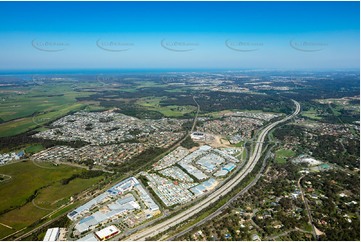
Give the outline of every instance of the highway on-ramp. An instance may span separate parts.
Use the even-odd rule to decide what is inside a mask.
[[[197,204],[178,214],[160,223],[145,229],[134,234],[125,239],[128,240],[145,240],[146,238],[155,236],[181,223],[186,221],[201,211],[206,208],[211,204],[217,201],[220,197],[225,195],[232,191],[233,188],[247,176],[253,169],[257,163],[260,158],[262,154],[263,143],[269,131],[279,124],[284,122],[296,116],[300,111],[300,105],[296,100],[292,100],[296,106],[296,109],[293,114],[290,115],[281,120],[275,122],[271,124],[266,127],[260,132],[255,145],[253,152],[248,161],[239,173],[234,177],[217,190],[209,195],[208,197],[201,201]]]

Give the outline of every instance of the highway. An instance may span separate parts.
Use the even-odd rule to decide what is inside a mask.
[[[169,229],[181,223],[186,221],[198,213],[202,210],[206,208],[211,204],[217,201],[220,197],[225,195],[229,193],[239,182],[243,180],[245,176],[251,172],[257,163],[260,158],[262,154],[263,143],[269,131],[279,124],[291,119],[297,115],[300,111],[300,105],[296,100],[292,100],[296,107],[296,109],[293,114],[290,115],[281,120],[275,122],[271,124],[266,127],[260,132],[255,145],[253,152],[248,161],[240,172],[233,178],[217,190],[209,195],[209,196],[192,207],[170,218],[169,219],[151,227],[145,229],[126,238],[126,240],[144,240],[149,237],[152,237]]]
[[[193,95],[193,99],[197,107],[197,108],[193,122],[190,132],[189,130],[186,135],[180,140],[174,144],[168,149],[164,152],[153,159],[151,162],[158,161],[162,157],[178,147],[194,130],[196,125],[198,116],[200,111],[200,106],[196,100],[194,96]],[[156,220],[162,219],[167,216],[169,215],[163,211],[163,215],[155,220],[150,221],[135,228],[130,229],[129,231],[125,231],[125,234],[132,233],[136,232],[143,229],[148,226],[151,226],[152,224],[157,222]],[[123,234],[118,234],[120,235],[114,237],[113,240],[117,240],[123,236],[125,235]],[[67,233],[67,239],[70,240],[71,238],[69,233]],[[144,168],[143,167],[139,167],[136,171],[140,171]],[[108,186],[107,188],[100,191],[99,190],[99,194],[104,191],[108,189]],[[110,185],[112,186],[119,182],[119,179],[118,181]],[[71,228],[74,228],[75,224],[76,223],[73,223]],[[35,228],[39,230],[40,227]],[[35,231],[36,230],[33,230],[28,233]],[[135,173],[131,174],[134,175],[134,174]],[[112,223],[108,224],[109,225]]]
[[[223,205],[214,212],[202,220],[182,231],[166,239],[166,240],[171,241],[177,240],[179,237],[187,233],[196,227],[197,227],[214,218],[219,215],[236,199],[240,196],[247,192],[248,190],[254,186],[261,177],[263,171],[266,165],[266,161],[270,155],[270,151],[269,150],[266,156],[263,160],[262,166],[259,172],[253,180],[244,188],[238,193],[230,199]]]

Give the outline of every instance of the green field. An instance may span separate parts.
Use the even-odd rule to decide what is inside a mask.
[[[134,82],[136,84],[136,88],[139,89],[143,88],[160,87],[166,87],[166,85],[152,81],[149,81],[144,80],[140,81]]]
[[[232,145],[235,147],[243,147],[245,143],[245,141],[240,141],[239,143]]]
[[[44,149],[44,147],[40,144],[35,144],[31,145],[25,148],[25,153],[29,153],[33,154],[38,152]]]
[[[187,92],[187,90],[186,89],[178,88],[174,88],[172,89],[165,89],[165,91],[170,93],[179,92]]]
[[[248,149],[244,148],[242,154],[242,160],[245,161],[246,161],[247,155],[247,150]]]
[[[350,103],[350,101],[355,100],[360,100],[357,98],[344,99],[340,98],[341,99],[333,98],[335,99],[329,98],[331,99],[319,99],[314,101],[316,101],[323,104],[329,104],[329,107],[332,111],[335,116],[337,116],[341,115],[340,110],[344,109],[346,110],[350,110],[354,111],[354,113],[358,114],[360,109],[359,104],[354,104]],[[331,103],[335,105],[336,105],[336,107],[332,107]]]
[[[95,177],[97,178],[83,179],[76,179],[71,181],[66,185],[62,185],[61,183],[57,183],[49,187],[42,189],[39,194],[34,201],[36,205],[45,209],[51,209],[49,210],[55,209],[59,207],[68,201],[71,196],[78,192],[82,191],[95,184],[100,181],[102,177]]]
[[[296,155],[296,153],[294,151],[286,149],[279,149],[281,150],[277,150],[275,156],[275,160],[276,158],[277,163],[285,163],[287,160],[287,158],[290,158]]]
[[[161,101],[166,99],[166,97],[148,97],[146,98],[142,98],[137,101],[137,104],[147,108],[148,110],[157,111],[168,117],[180,117],[184,115],[184,114],[191,113],[196,111],[196,107],[194,106],[177,106],[173,105],[169,106],[161,106],[160,103]]]
[[[93,92],[80,92],[74,91],[71,83],[61,83],[55,82],[42,85],[24,88],[24,87],[12,89],[3,89],[0,93],[0,118],[4,123],[0,124],[0,137],[10,136],[22,133],[65,115],[70,112],[79,110],[86,106],[86,103],[81,103],[77,102],[76,98],[89,96]]]
[[[333,115],[336,116],[340,116],[341,114],[341,112],[340,112],[343,108],[343,106],[341,105],[337,105],[336,107],[332,107],[330,104],[329,107],[331,110]]]
[[[72,195],[76,194],[99,182],[103,178],[102,176],[89,179],[81,179],[77,178],[71,181],[66,185],[62,185],[60,181],[73,175],[81,173],[83,169],[63,165],[55,166],[49,163],[43,163],[40,164],[29,161],[25,162],[21,162],[3,166],[0,167],[0,174],[10,175],[12,179],[6,182],[0,183],[0,195],[1,199],[0,208],[0,212],[9,209],[14,209],[6,213],[0,215],[0,222],[15,229],[10,229],[0,224],[0,239],[5,236],[31,224],[60,206],[66,203]],[[37,196],[33,199],[29,198],[38,190]]]
[[[315,108],[311,108],[307,111],[302,111],[301,114],[302,116],[312,119],[316,120],[320,120],[323,118],[321,117],[317,114],[317,110],[313,109]]]
[[[55,83],[39,86],[35,86],[28,89],[24,89],[18,88],[10,92],[0,93],[0,97],[2,100],[0,103],[0,118],[6,121],[12,120],[24,117],[32,116],[36,113],[47,112],[57,110],[61,107],[67,104],[72,104],[76,102],[76,98],[79,97],[89,96],[92,93],[88,92],[74,92],[71,86],[65,83]],[[20,94],[15,94],[14,91],[22,92]]]
[[[33,194],[35,190],[40,188],[51,184],[62,179],[69,177],[73,174],[79,173],[83,170],[78,168],[62,165],[56,167],[50,163],[41,163],[42,168],[36,165],[30,161],[25,162],[20,162],[9,165],[1,166],[0,169],[0,174],[4,174],[12,176],[12,180],[10,182],[0,185],[0,195],[1,199],[0,208],[0,212],[8,208],[12,207],[16,207],[25,203],[27,198]]]
[[[0,125],[0,137],[10,136],[22,133],[42,125],[46,123],[61,117],[72,111],[76,111],[82,109],[85,105],[81,103],[77,103],[73,104],[67,104],[62,106],[54,107],[53,110],[40,114],[29,117],[23,118],[18,119],[1,124]]]

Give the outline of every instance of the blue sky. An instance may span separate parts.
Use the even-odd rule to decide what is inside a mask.
[[[262,68],[297,69],[358,68],[360,64],[359,50],[359,2],[173,2],[0,2],[0,70],[56,69],[81,69],[108,68],[112,69],[185,68],[213,68],[217,69]]]

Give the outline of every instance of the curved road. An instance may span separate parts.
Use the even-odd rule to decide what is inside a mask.
[[[296,106],[296,109],[293,114],[288,116],[281,120],[275,122],[269,125],[261,131],[258,137],[253,153],[250,157],[249,160],[242,170],[232,179],[199,203],[167,220],[132,235],[125,240],[132,240],[130,241],[139,240],[144,240],[149,237],[152,237],[169,229],[187,220],[209,206],[211,204],[217,201],[220,197],[225,195],[231,191],[241,180],[251,172],[256,164],[260,158],[262,153],[262,149],[264,140],[269,131],[279,124],[288,120],[296,116],[300,111],[300,105],[296,100],[292,100]]]
[[[301,198],[304,203],[305,207],[307,211],[307,215],[309,220],[309,223],[312,227],[312,233],[315,240],[318,240],[318,238],[315,227],[313,223],[311,212],[309,208],[308,203],[305,197],[304,192],[301,185],[301,180],[306,176],[304,175],[300,177],[297,183],[298,186],[301,193]]]

